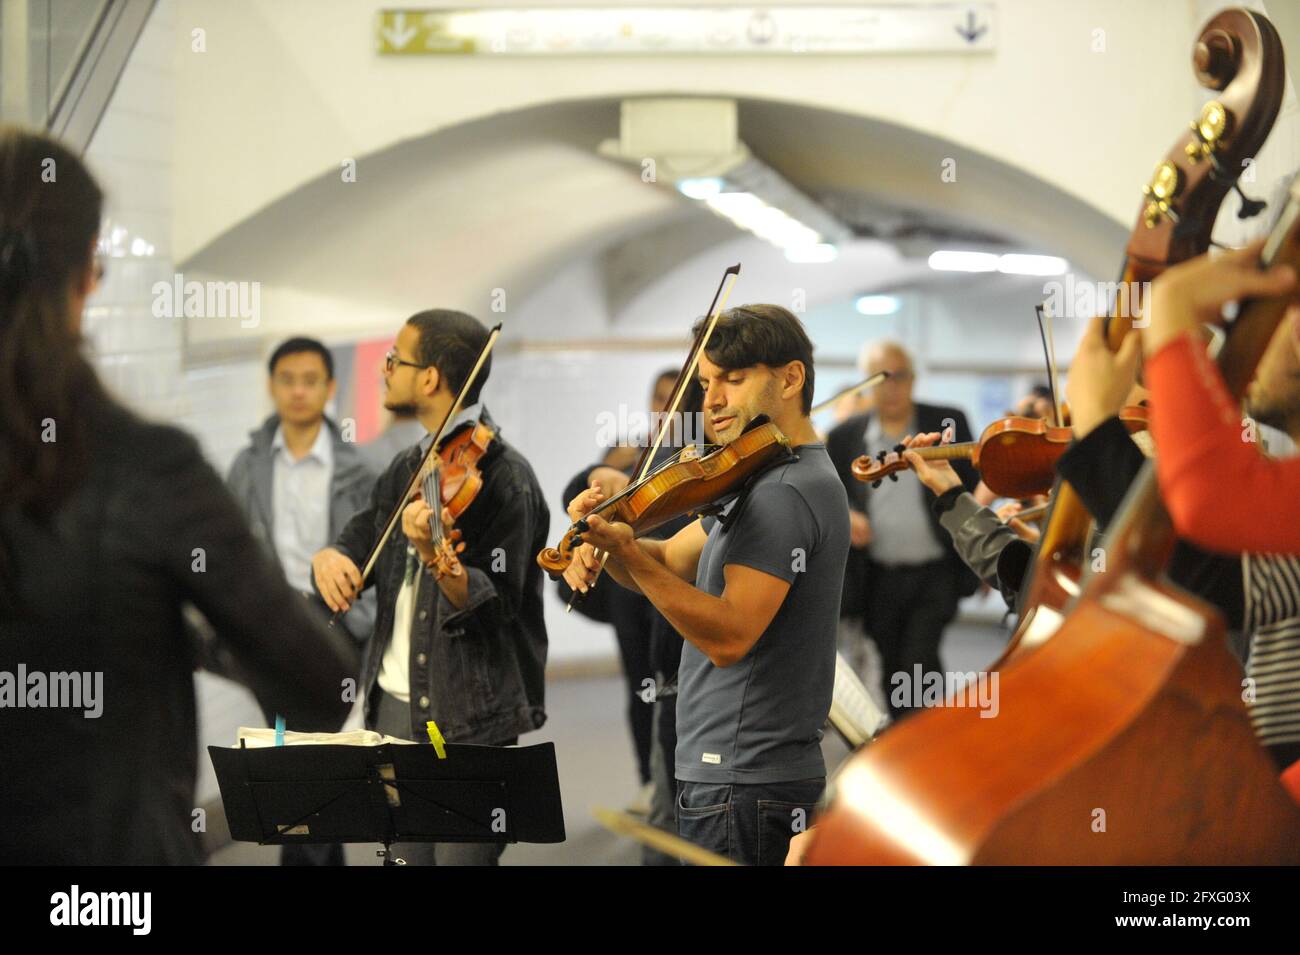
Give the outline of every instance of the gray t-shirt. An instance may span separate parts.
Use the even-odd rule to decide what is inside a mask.
[[[718,668],[693,643],[685,643],[680,664],[677,721],[676,778],[687,781],[713,783],[772,783],[825,776],[820,744],[832,697],[839,609],[849,540],[847,496],[823,443],[795,447],[799,460],[773,468],[755,480],[736,519],[727,526],[710,517],[704,520],[709,535],[700,558],[696,586],[719,597],[725,588],[724,567],[730,563],[750,567],[792,583],[773,621],[744,658],[730,667]]]

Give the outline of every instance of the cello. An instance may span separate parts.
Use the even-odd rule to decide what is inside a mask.
[[[954,704],[918,713],[851,758],[838,775],[805,859],[808,864],[1276,864],[1300,862],[1300,811],[1283,791],[1272,763],[1255,738],[1240,692],[1239,669],[1226,649],[1222,616],[1159,577],[1175,538],[1148,461],[1105,540],[1111,567],[1086,579],[1079,599],[1050,640],[1012,658],[1001,671],[997,719],[984,719],[978,709]],[[1280,45],[1270,24],[1258,14],[1228,9],[1209,21],[1200,44],[1230,51],[1227,61],[1210,54],[1208,62],[1233,65],[1239,75],[1251,56],[1256,79],[1281,81]],[[1244,303],[1218,359],[1231,392],[1240,397],[1285,308],[1283,299]],[[1264,263],[1300,264],[1300,188],[1294,188],[1287,208],[1265,249]]]

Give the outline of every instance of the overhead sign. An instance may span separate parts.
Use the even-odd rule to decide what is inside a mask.
[[[390,55],[507,55],[511,56],[654,55],[940,53],[989,53],[995,48],[994,3],[908,7],[889,5],[802,7],[673,7],[497,9],[410,9],[380,10],[377,23],[378,52]]]

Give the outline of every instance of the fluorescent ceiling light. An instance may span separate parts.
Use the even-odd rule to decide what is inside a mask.
[[[1042,276],[1063,275],[1069,265],[1065,259],[1053,256],[1022,254],[1005,254],[999,257],[997,267],[998,271],[1007,274]]]
[[[855,303],[855,309],[861,314],[871,316],[885,316],[897,313],[900,307],[900,300],[894,295],[866,295],[858,297]]]
[[[676,185],[679,192],[691,199],[700,200],[705,200],[721,193],[724,187],[724,181],[718,177],[681,179]]]
[[[927,262],[932,269],[941,271],[986,272],[997,270],[999,256],[991,253],[945,250],[941,250],[931,254]]]
[[[817,263],[833,261],[837,258],[838,251],[836,246],[826,243],[814,243],[805,245],[793,245],[785,248],[785,255],[788,260],[795,263]]]
[[[1068,264],[1065,259],[1053,256],[1026,254],[1008,254],[998,255],[993,253],[951,250],[940,250],[931,254],[928,263],[931,268],[940,271],[985,272],[997,271],[1004,274],[1042,276],[1060,275],[1066,272]]]
[[[765,202],[757,196],[748,192],[723,192],[704,199],[705,204],[740,228],[750,232],[784,249],[822,244],[822,236],[816,231],[780,209]]]

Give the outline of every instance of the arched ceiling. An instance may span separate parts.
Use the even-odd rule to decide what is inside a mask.
[[[923,259],[937,245],[968,247],[981,240],[1020,250],[1062,255],[1085,272],[1108,274],[1120,256],[1127,228],[1048,184],[991,157],[897,126],[817,108],[756,100],[739,100],[740,137],[756,156],[845,220],[860,237],[834,264],[789,265],[778,252],[661,185],[641,181],[639,170],[596,155],[596,145],[619,132],[619,100],[599,98],[550,104],[479,120],[412,140],[358,160],[355,183],[332,170],[247,218],[179,265],[182,271],[261,281],[272,286],[358,304],[358,314],[403,314],[428,301],[485,312],[494,289],[506,289],[517,303],[574,260],[592,259],[603,278],[609,321],[621,335],[636,332],[635,304],[707,250],[723,245],[762,262],[766,280],[807,287],[811,305],[830,296],[934,280]],[[942,181],[941,162],[956,159],[956,182]]]

